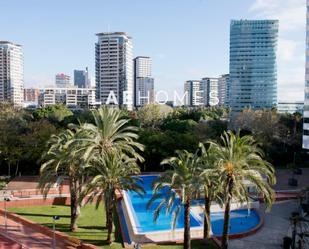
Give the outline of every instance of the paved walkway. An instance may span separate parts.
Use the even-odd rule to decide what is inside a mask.
[[[1,215],[0,220],[0,236],[3,235],[14,240],[23,245],[23,248],[40,249],[49,249],[53,248],[52,245],[52,238],[40,232],[26,226],[18,223],[10,219],[7,220],[7,228],[5,230],[4,219]],[[66,245],[63,241],[57,240],[55,248],[60,249],[73,249],[74,247]],[[5,248],[12,248],[10,247],[2,247]],[[2,240],[1,236],[0,241]],[[1,242],[0,245],[1,247]]]
[[[293,187],[288,185],[288,179],[292,177],[293,175],[292,170],[290,169],[276,169],[276,172],[277,184],[273,187],[277,190],[295,190],[303,188],[309,186],[309,168],[303,168],[302,171],[302,175],[298,175],[294,174],[294,178],[298,180],[298,185],[297,187]]]
[[[287,236],[289,229],[289,219],[291,212],[297,210],[297,201],[287,201],[274,204],[270,212],[266,213],[265,216],[264,224],[260,230],[255,234],[241,239],[231,240],[229,244],[229,249],[246,249],[250,248],[255,249],[282,249],[283,239],[284,236]]]

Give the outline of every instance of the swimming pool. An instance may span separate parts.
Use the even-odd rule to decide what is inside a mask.
[[[172,213],[166,214],[165,210],[162,210],[156,222],[153,221],[153,213],[160,200],[158,200],[147,210],[147,204],[153,195],[152,188],[152,181],[158,177],[155,175],[151,175],[149,176],[139,176],[143,181],[142,185],[146,193],[141,196],[133,192],[128,191],[124,191],[125,199],[127,202],[127,207],[130,211],[134,226],[134,229],[137,234],[145,234],[172,231]],[[232,210],[230,218],[230,234],[236,234],[249,231],[258,225],[260,220],[259,216],[255,210],[241,209],[242,210]],[[204,215],[202,211],[198,213],[192,211],[196,206],[203,206],[203,201],[199,200],[194,202],[192,205],[190,221],[192,230],[203,230],[203,221]],[[224,212],[211,212],[211,221],[212,233],[218,237],[222,234]],[[184,225],[183,221],[184,211],[182,208],[177,221],[176,230],[183,229]],[[178,198],[176,202],[180,201]]]

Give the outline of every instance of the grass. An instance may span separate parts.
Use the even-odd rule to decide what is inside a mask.
[[[10,208],[9,211],[20,215],[30,220],[49,227],[52,227],[52,216],[56,215],[60,216],[60,220],[56,221],[56,228],[57,230],[78,238],[84,241],[101,247],[105,249],[122,249],[121,238],[118,233],[114,234],[115,242],[111,245],[107,245],[105,241],[107,234],[107,230],[105,227],[105,213],[102,205],[97,209],[95,209],[95,205],[90,204],[82,208],[80,217],[78,223],[79,228],[77,232],[69,232],[70,216],[70,206],[44,206],[22,207]],[[143,246],[143,248],[152,249],[179,249],[183,248],[182,244],[173,244],[169,245],[165,245]],[[192,249],[216,249],[214,245],[205,246],[204,242],[198,241],[192,241]],[[120,231],[116,221],[116,227],[115,231]]]

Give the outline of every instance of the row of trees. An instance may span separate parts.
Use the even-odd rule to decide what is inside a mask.
[[[82,123],[78,125],[71,125],[59,134],[51,137],[48,150],[44,156],[45,162],[41,167],[40,174],[40,186],[46,195],[57,176],[68,177],[70,183],[71,201],[71,231],[77,231],[77,220],[80,213],[80,208],[83,200],[90,201],[96,200],[97,206],[101,201],[105,205],[108,234],[107,242],[112,243],[113,211],[116,201],[116,192],[122,190],[130,190],[142,195],[144,191],[139,183],[139,179],[132,176],[140,172],[139,163],[143,162],[142,152],[145,148],[138,140],[138,130],[136,126],[130,125],[131,120],[124,117],[124,113],[115,109],[101,108],[93,112],[94,123]],[[170,165],[171,169],[163,173],[154,183],[154,195],[149,204],[149,208],[157,198],[161,200],[154,213],[155,220],[163,208],[174,213],[174,225],[181,209],[184,208],[184,249],[190,249],[190,210],[191,202],[199,195],[203,194],[205,198],[205,223],[204,234],[207,239],[210,233],[210,203],[215,200],[225,206],[225,210],[222,248],[227,248],[230,206],[232,200],[244,202],[249,201],[249,194],[244,183],[244,179],[250,180],[262,195],[269,206],[273,201],[273,192],[270,185],[274,183],[274,168],[263,159],[263,154],[251,136],[240,136],[228,131],[222,137],[222,142],[208,142],[206,148],[202,143],[194,153],[183,150],[177,152],[177,156],[163,160],[161,164]],[[161,191],[164,187],[169,187],[167,192],[162,195]],[[182,202],[175,201],[178,195]],[[263,181],[263,176],[267,177],[267,181]]]
[[[122,111],[123,115],[129,120],[130,124],[139,127],[138,136],[138,142],[144,144],[145,148],[141,154],[145,159],[142,170],[151,171],[162,170],[159,166],[161,161],[166,158],[174,155],[174,151],[183,149],[193,152],[197,149],[200,141],[205,142],[210,139],[219,141],[222,133],[228,130],[238,131],[242,134],[252,135],[261,145],[268,160],[274,165],[284,166],[293,164],[304,165],[306,159],[303,155],[301,148],[302,118],[300,114],[279,114],[275,110],[267,111],[255,111],[248,109],[237,115],[230,116],[227,109],[219,107],[205,108],[174,108],[158,105],[148,105],[136,111]],[[57,134],[68,128],[68,124],[73,123],[77,125],[81,122],[95,124],[93,116],[89,110],[72,112],[64,106],[60,105],[51,106],[34,110],[17,110],[7,104],[0,104],[0,166],[1,174],[15,175],[20,173],[25,174],[38,174],[41,163],[41,155],[44,151],[46,140],[53,134]]]

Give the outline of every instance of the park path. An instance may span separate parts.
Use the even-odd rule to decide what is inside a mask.
[[[11,219],[7,218],[7,226],[5,229],[4,217],[0,215],[0,248],[22,248],[17,244],[21,244],[23,248],[28,249],[49,249],[53,248],[52,243],[53,242],[52,238],[44,234],[25,225],[18,223]],[[66,244],[64,241],[56,240],[56,245],[54,248],[61,249],[72,249],[76,247],[74,247]],[[5,243],[10,243],[9,247],[5,247]],[[12,243],[15,241],[16,243]]]

